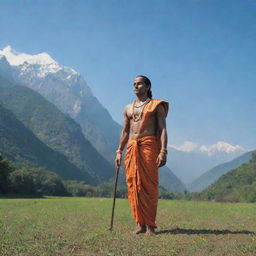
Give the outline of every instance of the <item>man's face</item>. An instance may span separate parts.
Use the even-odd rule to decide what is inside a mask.
[[[149,89],[143,80],[143,78],[141,77],[136,77],[134,81],[134,89],[133,89],[135,94],[138,95],[142,95],[147,94],[147,93]]]

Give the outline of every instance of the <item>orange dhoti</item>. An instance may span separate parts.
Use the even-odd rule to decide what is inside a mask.
[[[133,217],[141,226],[146,225],[156,228],[156,217],[158,198],[158,168],[156,162],[160,149],[160,143],[159,136],[147,136],[129,140],[126,152],[125,162],[126,176],[126,180],[128,188],[128,198],[131,208]],[[160,104],[164,106],[166,117],[168,112],[168,103],[161,100],[152,99],[146,106],[143,111],[143,116],[140,131],[144,129],[151,115],[153,115]]]
[[[128,198],[131,208],[133,216],[137,223],[141,225],[147,225],[156,228],[156,224],[155,222],[157,209],[158,195],[158,168],[156,163],[157,157],[159,153],[159,144],[156,136],[144,136],[146,137],[139,138],[135,140],[130,140],[127,148],[125,160],[126,176],[126,180],[128,188]]]

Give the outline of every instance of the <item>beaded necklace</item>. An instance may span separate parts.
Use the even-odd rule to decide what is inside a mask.
[[[138,106],[135,106],[136,99],[133,103],[132,110],[133,108],[132,118],[134,122],[139,122],[137,121],[141,120],[143,112],[144,109],[147,104],[151,99],[148,98],[144,103]],[[135,113],[135,108],[139,108],[142,107],[140,111],[136,114]]]

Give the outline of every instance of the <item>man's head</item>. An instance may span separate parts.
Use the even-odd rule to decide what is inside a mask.
[[[141,75],[137,75],[134,81],[134,91],[136,95],[140,95],[147,94],[147,95],[151,100],[152,96],[151,85],[151,81],[145,76]]]

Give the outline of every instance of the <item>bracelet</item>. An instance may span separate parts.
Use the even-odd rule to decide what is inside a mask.
[[[161,148],[160,153],[168,154],[168,150],[166,149],[162,149]]]
[[[122,154],[122,150],[120,149],[119,149],[115,152],[118,153]]]

